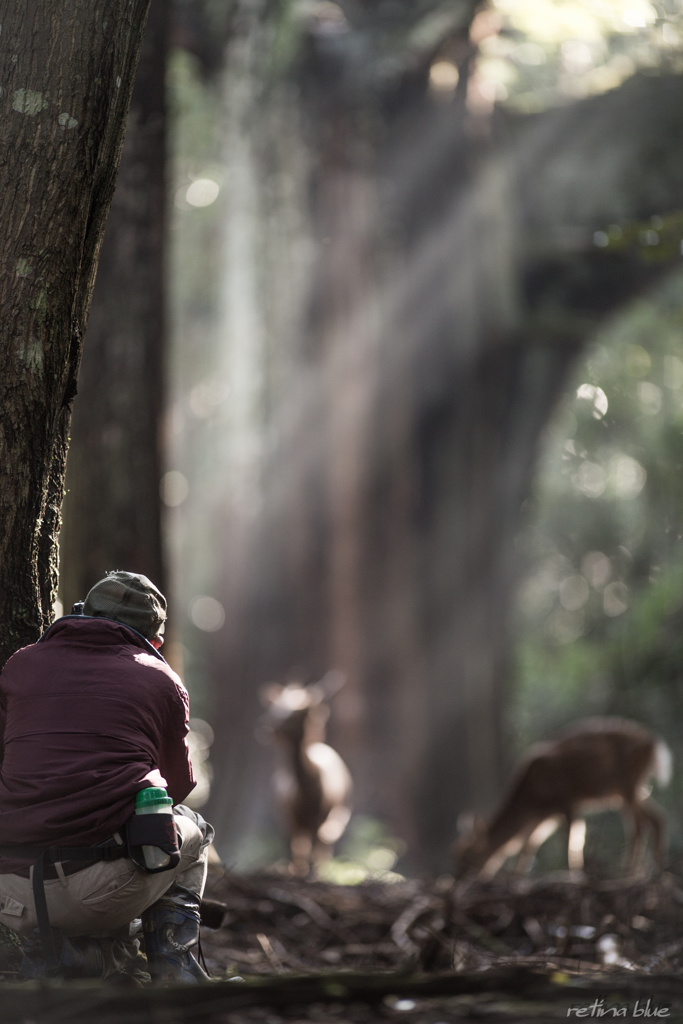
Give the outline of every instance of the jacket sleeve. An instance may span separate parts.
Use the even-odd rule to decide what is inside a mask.
[[[6,711],[4,695],[0,693],[0,769],[4,760],[4,737],[6,721]]]
[[[166,780],[168,792],[175,804],[183,801],[196,785],[187,740],[189,729],[189,696],[179,680],[173,682],[173,688],[169,696],[165,726],[160,742],[158,768]]]

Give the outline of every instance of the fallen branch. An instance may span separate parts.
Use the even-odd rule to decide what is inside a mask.
[[[431,897],[425,896],[420,896],[402,912],[391,927],[391,936],[396,945],[408,955],[418,955],[421,948],[408,936],[408,931],[415,921],[427,911],[432,909],[436,909],[437,905]]]
[[[282,903],[297,906],[307,914],[319,926],[349,941],[349,934],[347,930],[341,927],[311,898],[297,894],[290,893],[278,888],[273,888],[266,891],[269,898]]]
[[[655,977],[612,974],[606,978],[534,971],[516,967],[436,976],[329,974],[313,977],[283,977],[192,986],[180,985],[123,990],[105,983],[73,982],[69,984],[54,982],[3,985],[2,1024],[68,1024],[139,1024],[171,1022],[175,1024],[207,1024],[239,1009],[250,1007],[272,1007],[281,1010],[315,1004],[362,1002],[373,1007],[391,999],[427,1000],[494,993],[550,1004],[560,1003],[585,1005],[600,997],[622,1002],[649,999],[661,1006],[683,1007],[683,981],[679,976],[662,975]]]

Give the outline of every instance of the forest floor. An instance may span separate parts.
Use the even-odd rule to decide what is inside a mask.
[[[311,1024],[370,1024],[400,1021],[409,1024],[443,1024],[475,1020],[519,1024],[581,1018],[683,1020],[683,878],[669,873],[646,879],[593,879],[561,873],[530,879],[503,877],[490,882],[461,883],[447,876],[431,882],[413,879],[340,886],[273,873],[247,876],[216,872],[210,876],[206,896],[223,904],[226,911],[219,929],[202,928],[202,948],[214,984],[199,987],[138,985],[120,976],[105,983],[71,982],[16,983],[9,969],[0,988],[0,1024]]]
[[[678,971],[683,965],[683,881],[668,872],[655,878],[600,880],[563,872],[530,879],[507,875],[489,882],[457,882],[449,875],[432,882],[412,879],[386,884],[379,882],[343,886],[271,874],[244,876],[212,873],[205,896],[221,901],[227,908],[220,930],[203,929],[204,952],[214,972],[221,977],[339,969],[367,972],[421,971],[479,971],[509,965],[577,972],[613,967],[649,973]]]

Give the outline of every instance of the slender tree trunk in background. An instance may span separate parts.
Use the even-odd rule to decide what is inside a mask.
[[[406,782],[403,813],[418,840],[418,865],[437,871],[448,867],[447,851],[454,838],[457,815],[465,809],[491,810],[505,775],[506,746],[501,711],[505,706],[511,670],[511,640],[508,621],[517,575],[514,540],[519,527],[519,510],[530,490],[539,436],[557,400],[577,350],[572,346],[511,345],[486,350],[445,380],[442,391],[415,415],[416,501],[414,508],[421,562],[415,582],[419,615],[423,677],[429,680],[422,713],[423,739]]]
[[[166,124],[165,79],[169,15],[169,0],[152,0],[131,102],[119,176],[101,251],[72,423],[61,547],[60,593],[67,612],[108,569],[123,569],[144,573],[164,591],[166,584],[160,525],[161,427],[164,393],[164,344],[165,322],[164,270],[166,211]]]
[[[0,663],[19,647],[34,641],[51,621],[57,581],[57,541],[71,410],[100,244],[116,178],[130,98],[149,0],[113,0],[103,8],[84,0],[47,0],[37,5],[11,0],[3,9],[0,112],[3,158],[0,168],[0,303],[3,313],[0,336]]]

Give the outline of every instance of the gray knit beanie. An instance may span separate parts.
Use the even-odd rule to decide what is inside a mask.
[[[106,577],[95,584],[86,597],[83,609],[83,615],[107,617],[133,628],[150,640],[156,638],[166,618],[167,603],[165,598],[152,582],[146,576],[123,571],[111,571]]]

